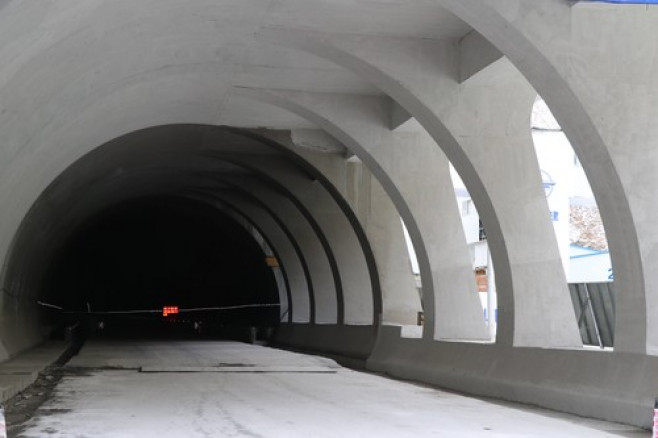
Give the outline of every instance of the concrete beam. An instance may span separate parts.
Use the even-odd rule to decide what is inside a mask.
[[[338,159],[290,144],[291,150],[303,158],[322,173],[349,203],[366,233],[375,257],[382,294],[382,323],[388,324],[417,325],[418,313],[422,310],[400,221],[400,216],[384,189],[354,154],[355,161]],[[289,143],[279,132],[266,132],[260,133],[285,146]]]
[[[254,156],[244,162],[238,157],[230,160],[251,169],[255,169],[269,176],[272,184],[276,183],[286,188],[297,201],[295,203],[303,206],[318,224],[318,228],[326,238],[326,244],[331,250],[336,268],[335,277],[339,323],[358,325],[372,324],[375,318],[373,288],[369,275],[370,268],[365,259],[363,250],[351,225],[341,210],[320,184],[299,178],[294,174],[278,166],[272,158],[262,160]]]
[[[391,101],[391,116],[390,114],[391,121],[391,130],[395,130],[402,127],[409,122],[413,118],[411,114],[395,101]]]
[[[418,255],[425,294],[423,298],[426,315],[425,336],[430,339],[466,339],[487,340],[479,298],[475,295],[474,278],[460,221],[457,214],[452,187],[449,179],[447,162],[431,139],[408,134],[392,135],[383,116],[388,104],[386,99],[338,95],[238,89],[236,93],[279,106],[307,118],[322,127],[357,153],[386,189],[408,227]],[[413,178],[405,176],[409,168],[416,169]],[[438,235],[435,226],[446,232]],[[416,153],[406,154],[411,147]]]
[[[462,83],[466,81],[503,57],[503,55],[498,49],[479,33],[474,30],[470,32],[459,41],[460,65],[460,69],[459,78]]]
[[[528,126],[531,105],[535,97],[534,91],[520,75],[503,62],[497,72],[489,74],[490,82],[485,88],[480,81],[470,86],[468,82],[460,86],[456,78],[457,48],[448,42],[439,43],[419,40],[370,38],[299,31],[271,30],[266,34],[271,42],[297,48],[328,59],[369,79],[409,111],[442,148],[466,184],[488,232],[489,242],[497,272],[496,280],[499,293],[499,320],[497,341],[522,346],[578,347],[582,345],[567,292],[566,282],[541,183]],[[524,221],[519,221],[513,205],[526,204]],[[528,286],[542,284],[528,294]],[[526,232],[521,232],[519,226],[529,227]],[[519,159],[518,151],[523,151],[523,157]]]
[[[646,39],[658,23],[655,10],[634,6],[621,8],[608,5],[591,8],[571,8],[568,2],[537,2],[518,0],[513,2],[442,0],[438,2],[468,23],[499,49],[524,75],[548,104],[577,153],[593,189],[607,233],[617,289],[625,291],[616,300],[615,350],[627,352],[658,354],[658,294],[649,291],[658,280],[657,258],[652,255],[654,244],[647,241],[658,221],[654,201],[638,194],[638,187],[656,186],[656,173],[651,170],[644,172],[645,166],[653,170],[656,135],[637,114],[652,114],[656,112],[655,83],[656,66],[651,63],[652,56],[633,56],[629,47],[643,47],[641,53],[655,53],[655,39]],[[622,40],[601,30],[613,27],[621,30]],[[633,84],[635,92],[629,93],[625,84]],[[606,48],[604,54],[594,49],[594,45]],[[623,73],[618,67],[624,65]]]

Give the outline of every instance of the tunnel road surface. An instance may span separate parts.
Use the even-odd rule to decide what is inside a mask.
[[[533,408],[477,399],[344,368],[325,358],[234,342],[105,342],[89,342],[67,365],[64,376],[49,398],[23,427],[18,437],[113,437],[188,437],[332,437],[579,437],[649,436],[649,432],[621,425],[586,419]]]

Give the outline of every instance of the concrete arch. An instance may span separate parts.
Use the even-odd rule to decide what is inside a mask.
[[[223,212],[237,223],[241,225],[246,231],[257,234],[253,239],[259,242],[261,238],[267,248],[266,255],[272,254],[276,260],[282,262],[276,268],[280,270],[281,280],[277,279],[277,283],[279,295],[279,309],[280,321],[284,320],[291,322],[293,315],[293,294],[291,278],[288,274],[289,269],[294,272],[295,265],[294,261],[289,259],[289,254],[281,251],[281,247],[286,247],[281,241],[277,241],[275,246],[271,233],[266,233],[262,224],[248,216],[244,211],[239,209],[234,205],[224,202],[218,205],[217,201],[201,192],[196,194],[189,194],[184,196],[185,198],[207,204],[212,206]],[[299,284],[294,284],[296,290],[299,288]],[[297,280],[293,276],[292,280]]]
[[[245,192],[238,196],[232,196],[228,193],[203,192],[203,196],[209,197],[218,202],[229,205],[239,211],[250,220],[258,223],[264,230],[265,235],[272,239],[274,247],[278,248],[282,265],[289,273],[289,280],[291,284],[289,301],[291,310],[288,319],[288,323],[312,323],[315,318],[315,304],[313,288],[313,277],[300,244],[282,220],[263,204],[259,203],[256,198],[245,196]]]
[[[250,163],[248,158],[246,157],[243,159],[237,159],[234,155],[233,160],[234,164],[239,164],[237,165],[244,168],[248,168],[250,172],[256,171],[264,175],[273,171],[273,169],[266,166],[260,166],[260,170],[255,162]],[[200,142],[199,144],[208,144],[213,141],[207,136],[199,136],[193,132],[199,129],[198,127],[191,127],[192,131],[185,133],[190,134],[185,137],[188,144],[194,137],[198,138]],[[374,275],[376,276],[376,268],[371,262],[366,269],[362,269],[361,271],[366,277]],[[377,304],[377,302],[381,303],[381,299],[376,296],[375,289],[368,288],[370,289],[366,289],[373,294],[371,299],[374,303],[373,306],[381,306],[381,304]],[[271,177],[268,177],[270,182],[266,183],[271,187],[280,186],[282,191],[283,188],[277,180],[275,175]],[[378,317],[376,316],[371,309],[370,315],[367,319],[362,321],[369,324],[373,324],[373,320]],[[146,141],[149,135],[144,132],[146,131],[140,131],[139,136],[139,140],[135,141]],[[326,201],[322,202],[327,202],[334,203],[333,199],[337,196],[335,193],[333,195],[328,197]],[[304,204],[298,201],[293,205],[297,206],[294,208],[300,208],[305,209]],[[315,306],[316,310],[322,307],[324,312],[332,306],[321,306],[319,303],[318,306]],[[275,208],[279,208],[282,206],[280,202],[276,202],[271,206]],[[314,233],[317,233],[319,229],[321,232],[321,226],[315,225],[314,229],[315,229]],[[257,143],[257,141],[253,137],[247,140],[248,142]],[[359,239],[353,238],[348,238],[350,242],[355,243]],[[329,243],[325,240],[325,252],[329,247]],[[256,190],[263,190],[258,188],[258,186],[263,184],[259,184],[253,187]],[[224,178],[223,182],[230,181],[230,178]],[[105,197],[100,195],[95,198],[102,199]],[[310,213],[306,213],[307,219],[311,217]],[[314,278],[314,281],[321,281],[321,278]],[[238,131],[234,131],[231,135],[235,136]],[[231,161],[231,159],[227,156],[225,161]],[[289,184],[294,184],[294,180],[290,180]],[[236,180],[233,184],[237,184],[240,180]],[[285,196],[291,196],[292,191]],[[335,268],[336,270],[340,268],[336,264]],[[349,228],[345,227],[345,228],[349,233]],[[304,259],[310,259],[307,255]],[[353,218],[351,222],[354,223],[355,219]],[[326,207],[321,207],[320,205],[321,209],[326,209]],[[336,212],[338,213],[340,211],[340,207]],[[317,297],[310,300],[317,300]],[[204,177],[202,176],[200,181],[202,181]],[[317,261],[317,256],[313,258]],[[340,273],[336,271],[336,274],[340,275]],[[345,267],[341,267],[340,269],[345,269]],[[328,284],[327,281],[324,281],[325,284]],[[213,129],[217,130],[217,128],[208,128]],[[308,162],[304,165],[308,166]],[[358,268],[358,264],[354,266]],[[332,322],[328,320],[324,322]],[[270,140],[269,143],[273,143]],[[345,206],[342,207],[344,210]],[[343,212],[339,214],[344,214]],[[372,257],[372,254],[369,256]],[[271,165],[271,161],[269,164]],[[217,138],[214,139],[217,140]]]
[[[290,235],[299,245],[299,256],[303,258],[308,268],[308,276],[310,285],[308,298],[309,312],[307,321],[302,312],[301,320],[295,322],[308,322],[312,324],[334,324],[339,323],[339,310],[338,287],[341,279],[339,266],[330,244],[325,236],[322,228],[304,205],[286,193],[281,193],[282,188],[274,189],[259,181],[245,181],[238,179],[234,180],[224,177],[221,182],[227,184],[241,196],[255,202],[272,216],[278,219],[279,227],[286,223],[286,229],[290,229]],[[268,182],[276,187],[277,183]]]
[[[266,185],[274,187],[290,200],[306,219],[313,229],[323,247],[332,270],[336,294],[336,303],[318,303],[315,313],[336,307],[337,311],[337,322],[352,324],[371,324],[379,318],[381,303],[376,266],[372,253],[360,224],[345,201],[339,202],[342,197],[336,192],[331,192],[331,186],[326,179],[318,185],[309,183],[323,178],[319,172],[314,172],[307,162],[297,159],[298,164],[307,169],[311,178],[299,178],[284,169],[277,168],[284,162],[277,163],[274,158],[262,159],[258,157],[222,154],[213,152],[209,157],[234,164],[259,174],[266,179]],[[222,130],[212,141],[227,142],[240,131]],[[252,135],[239,135],[246,143],[266,141],[271,147],[276,147],[271,140]],[[269,207],[276,209],[281,207],[275,204]],[[347,294],[342,294],[345,286]],[[320,297],[316,293],[316,301]],[[326,280],[320,283],[328,284]]]
[[[217,208],[234,216],[238,220],[255,229],[270,248],[275,258],[279,261],[285,287],[285,303],[282,299],[281,320],[289,323],[293,321],[295,308],[294,297],[301,295],[300,290],[308,294],[308,280],[303,276],[305,272],[299,275],[298,271],[302,269],[300,259],[296,258],[297,254],[294,249],[290,250],[291,242],[285,239],[280,239],[272,220],[264,220],[246,212],[248,206],[241,208],[237,207],[238,203],[232,204],[204,191],[188,193],[188,197],[210,203]]]
[[[514,186],[513,181],[505,181],[504,189],[492,190],[499,183],[491,170],[490,159],[485,152],[479,161],[472,150],[469,154],[454,137],[463,127],[464,118],[452,115],[449,128],[441,119],[440,113],[454,106],[459,108],[460,89],[450,68],[454,63],[455,47],[449,43],[439,43],[435,41],[379,39],[276,29],[266,29],[260,33],[264,40],[298,49],[332,61],[369,80],[389,95],[421,124],[445,152],[468,187],[488,232],[488,239],[497,271],[496,280],[499,297],[499,321],[497,342],[522,346],[565,347],[569,348],[582,346],[575,322],[572,305],[567,296],[567,289],[562,266],[542,193],[539,172],[529,172],[522,166],[514,170],[521,175],[532,175],[526,182],[529,188],[516,192],[521,196],[528,198],[527,205],[532,220],[527,235],[538,241],[531,245],[527,240],[519,239],[519,226],[526,226],[509,208],[514,206],[505,192]],[[527,140],[526,155],[510,162],[537,163],[530,144]],[[471,142],[475,149],[482,146],[482,139],[478,136]],[[508,109],[497,113],[515,116],[515,112]],[[537,246],[545,246],[547,255],[537,252]],[[534,96],[529,89],[528,105],[529,109]],[[542,284],[541,290],[537,287],[529,288],[532,284]],[[503,138],[498,133],[489,138]]]
[[[394,155],[392,149],[405,141],[404,136],[396,138],[389,135],[388,130],[377,130],[378,123],[367,119],[378,112],[377,100],[368,102],[364,105],[343,96],[299,94],[279,91],[249,90],[238,90],[239,95],[253,98],[286,109],[310,120],[323,128],[346,145],[364,161],[385,187],[409,230],[418,258],[423,280],[426,320],[424,335],[425,339],[450,339],[488,340],[481,316],[481,309],[473,294],[469,296],[469,282],[473,283],[470,264],[467,256],[465,242],[460,241],[461,232],[458,220],[454,220],[442,244],[449,245],[452,251],[448,251],[452,260],[459,260],[461,264],[452,264],[446,259],[440,260],[435,248],[431,254],[426,250],[426,241],[436,246],[436,242],[428,241],[432,219],[422,213],[424,207],[429,214],[434,211],[424,202],[419,203],[414,200],[414,192],[419,189],[403,179],[395,164],[396,159],[387,160],[384,154]],[[447,177],[447,162],[442,162],[435,155],[423,153],[421,161],[430,166],[437,165],[434,170],[439,174],[443,163],[444,176]],[[433,147],[431,140],[412,138],[410,143],[418,151]],[[358,125],[368,127],[367,134],[348,124],[348,120],[358,121]],[[434,285],[443,281],[445,285],[441,295],[436,297],[437,290]],[[444,188],[449,186],[448,181],[440,180]],[[443,198],[449,206],[454,201]],[[446,270],[442,265],[451,265]],[[417,217],[423,222],[417,224]],[[452,239],[456,240],[453,248]]]
[[[290,147],[252,131],[241,130],[233,128],[226,128],[231,132],[267,145],[279,151],[291,161],[301,167],[307,170],[313,179],[319,182],[328,195],[327,202],[336,204],[340,212],[340,217],[345,217],[342,227],[349,233],[354,233],[353,236],[358,244],[352,247],[353,253],[344,255],[344,260],[352,260],[347,264],[357,263],[359,267],[367,272],[367,279],[362,278],[356,288],[358,295],[366,293],[357,291],[365,287],[372,292],[372,309],[367,311],[372,313],[372,320],[374,325],[378,325],[381,321],[382,307],[382,297],[377,265],[371,244],[363,229],[363,225],[357,217],[350,205],[335,185],[331,178],[315,167],[314,163],[295,152]],[[358,254],[363,260],[354,260],[354,253]],[[287,176],[280,174],[276,179],[281,181]],[[267,164],[261,164],[262,168],[267,168]]]
[[[290,255],[288,277],[297,266],[296,317],[281,326],[276,340],[286,346],[346,357],[369,369],[479,395],[492,396],[650,427],[650,409],[658,392],[658,297],[651,285],[658,284],[658,247],[657,150],[658,74],[657,9],[560,0],[320,1],[322,8],[303,0],[197,0],[183,4],[176,0],[91,0],[83,2],[0,2],[0,263],[6,265],[16,249],[15,235],[26,230],[31,241],[60,242],[72,228],[62,222],[68,214],[81,217],[115,198],[167,192],[191,197],[207,191],[243,209],[253,219],[271,226],[270,234]],[[121,185],[123,167],[87,178],[90,201],[71,199],[65,214],[57,214],[56,202],[39,205],[54,221],[23,221],[45,188],[72,163],[104,143],[147,127],[185,123],[255,129],[247,133],[317,154],[308,161],[338,189],[325,186],[335,212],[348,205],[355,211],[341,219],[360,239],[358,221],[370,233],[367,215],[378,211],[348,191],[367,193],[372,173],[355,183],[353,161],[329,176],[347,158],[343,145],[298,143],[294,132],[322,127],[354,150],[378,151],[389,160],[390,168],[372,158],[371,168],[394,187],[391,167],[407,176],[414,176],[404,155],[430,149],[412,148],[422,141],[436,141],[464,177],[487,228],[494,252],[502,308],[498,343],[435,342],[433,328],[440,321],[438,293],[429,310],[438,311],[422,339],[402,338],[400,326],[377,325],[311,324],[307,279],[314,290],[320,279],[309,266],[306,275],[297,254],[310,266],[313,253],[323,254],[322,244],[294,251],[293,243],[259,205],[226,184],[247,181],[268,203],[286,199],[251,172],[227,165],[218,171],[205,156],[186,169],[182,159],[161,173],[155,160],[128,188]],[[522,132],[534,89],[544,96],[576,148],[594,187],[609,236],[619,293],[616,345],[614,353],[581,349],[554,250],[548,238],[541,187]],[[0,321],[0,359],[40,342],[44,334],[33,322],[40,318],[31,294],[27,264],[16,267],[16,284],[7,284],[7,272],[3,270]],[[416,245],[430,261],[434,249],[426,235],[424,222],[434,211],[411,206],[409,194],[399,187],[391,192],[400,212],[415,218]],[[238,87],[276,95],[291,111],[229,95]],[[397,213],[389,201],[387,220],[358,245],[359,251],[389,237],[384,230],[399,226]],[[424,262],[423,273],[434,289],[447,288],[430,262]],[[364,252],[360,264],[408,262],[398,254],[393,262]],[[182,147],[206,141],[200,133],[175,136]],[[58,195],[73,198],[81,189],[72,181]],[[310,225],[302,232],[287,230],[298,240],[315,238]],[[406,325],[417,308],[415,300],[400,319]],[[378,277],[372,269],[358,276],[374,285]],[[127,156],[144,158],[145,150],[137,143]],[[385,287],[416,287],[406,279]],[[322,268],[330,284],[333,277],[328,261]],[[369,125],[359,136],[351,128],[360,123]],[[397,245],[380,244],[380,249],[402,252]],[[227,179],[206,178],[216,171]],[[378,316],[376,292],[372,321]],[[298,168],[300,178],[314,175]],[[441,214],[443,225],[455,219]],[[339,103],[325,106],[329,95]]]
[[[270,175],[266,181],[268,185],[279,185],[281,190],[285,190],[285,194],[304,215],[313,227],[328,255],[336,286],[338,322],[358,325],[377,323],[379,313],[376,309],[381,307],[377,284],[371,284],[370,279],[376,276],[376,265],[368,263],[365,254],[370,248],[360,246],[360,240],[357,236],[358,232],[352,228],[352,224],[344,216],[346,211],[332,206],[333,198],[325,194],[324,189],[319,191],[312,186],[300,190],[294,186],[300,182],[288,173],[277,171],[271,159],[260,163],[255,159],[248,162],[227,158],[230,162]]]
[[[566,26],[571,22],[572,10],[571,5],[557,1],[544,2],[540,5],[522,1],[508,2],[504,5],[493,2],[463,2],[456,0],[438,0],[437,2],[464,20],[497,47],[524,75],[547,102],[575,149],[590,181],[606,227],[615,274],[615,281],[624,294],[620,294],[616,307],[615,350],[641,353],[658,349],[658,336],[651,335],[647,321],[651,314],[647,305],[644,265],[632,210],[619,170],[597,125],[570,77],[575,72],[566,71],[564,57],[560,52],[571,32],[567,29],[547,31],[548,21],[545,17],[554,17],[549,21]],[[542,9],[542,14],[526,14],[538,6]]]

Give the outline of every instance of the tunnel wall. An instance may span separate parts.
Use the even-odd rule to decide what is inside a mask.
[[[420,259],[424,293],[421,305],[427,316],[422,340],[400,339],[403,329],[382,325],[368,366],[391,374],[468,391],[647,426],[653,397],[658,349],[658,277],[655,230],[658,224],[656,131],[657,81],[657,9],[550,0],[435,0],[409,20],[374,20],[378,7],[359,15],[345,9],[318,29],[287,21],[259,3],[202,2],[182,5],[172,1],[134,3],[96,1],[82,2],[4,2],[0,8],[0,133],[0,258],[3,266],[0,358],[6,358],[42,339],[29,265],[43,263],[37,244],[55,244],[75,222],[65,223],[69,214],[80,219],[130,190],[131,195],[190,189],[153,169],[119,184],[128,167],[82,168],[79,175],[42,203],[39,196],[70,165],[101,145],[149,127],[184,123],[282,129],[289,138],[297,128],[326,131],[333,140],[321,141],[314,153],[329,153],[331,162],[358,158],[377,179],[409,229]],[[608,234],[618,290],[615,352],[582,350],[529,140],[529,107],[536,91],[542,95],[569,137],[592,184]],[[496,267],[501,319],[496,344],[482,342],[482,323],[462,255],[466,249],[454,231],[454,216],[441,215],[445,227],[436,227],[429,213],[452,207],[437,200],[438,189],[418,190],[417,182],[433,182],[434,164],[449,158],[470,190],[485,223]],[[380,314],[375,291],[369,323],[361,327],[339,326],[339,291],[328,282],[325,287],[327,325],[284,324],[279,336],[284,344],[312,350],[366,358]],[[350,205],[373,246],[379,270],[386,268],[386,233],[368,229],[367,213],[378,214],[358,202]],[[330,258],[315,227],[298,210],[291,232],[315,240],[305,257]],[[382,296],[409,298],[392,323],[408,324],[419,303],[408,289],[396,295],[395,284],[408,288],[409,281],[381,281],[389,289]],[[370,273],[324,263],[324,278],[358,274],[357,285],[374,284],[370,259],[365,252],[358,266],[370,266]],[[159,140],[197,146],[218,139],[206,130],[165,135]],[[332,205],[317,205],[309,215],[342,210],[352,229],[334,236],[333,244],[355,236],[355,221],[335,199]],[[208,173],[187,180],[196,187],[229,193],[234,174],[218,184],[208,182]],[[314,192],[314,176],[304,171],[308,184],[278,187],[300,195]],[[437,20],[424,30],[450,28],[455,32],[439,35],[413,31],[426,16]],[[281,200],[261,178],[260,200]],[[151,160],[136,141],[126,158]],[[57,209],[58,200],[75,198],[72,193],[86,193],[86,198]],[[359,303],[373,292],[354,288]],[[39,208],[44,215],[33,223],[29,209]],[[245,60],[266,60],[265,66],[239,64]],[[309,302],[309,322],[317,309]],[[197,162],[194,169],[215,173]],[[418,6],[407,4],[399,14]],[[245,173],[233,167],[222,171]]]
[[[494,344],[486,345],[462,343],[436,342],[401,338],[399,327],[385,326],[380,329],[374,351],[367,361],[367,369],[401,378],[424,382],[465,393],[530,404],[579,415],[640,426],[649,429],[653,426],[653,403],[658,392],[658,357],[591,349],[567,350],[507,347]]]
[[[375,342],[378,328],[373,326],[357,326],[281,324],[274,335],[274,346],[308,352],[313,352],[333,357],[345,365],[361,368],[365,368],[366,361],[370,355]]]
[[[332,183],[301,158],[294,162],[280,152],[286,148],[265,138],[260,140],[259,134],[245,135],[241,131],[198,125],[170,125],[135,132],[100,147],[70,166],[43,192],[28,214],[15,238],[15,247],[5,271],[5,282],[20,293],[23,308],[36,309],[39,298],[38,280],[57,257],[58,252],[85,223],[111,206],[159,196],[174,196],[240,211],[261,227],[278,236],[276,249],[287,248],[296,252],[296,257],[278,260],[297,264],[297,276],[302,272],[308,287],[298,286],[290,293],[311,295],[304,310],[304,299],[288,309],[293,322],[309,315],[312,322],[336,328],[336,333],[346,334],[353,325],[355,336],[350,348],[334,342],[329,346],[315,346],[323,350],[365,359],[373,341],[373,324],[382,315],[377,268],[367,238],[351,208],[336,189],[328,190]],[[19,347],[6,353],[10,355],[37,342],[40,335],[28,340],[18,337],[8,338]],[[295,333],[287,342],[304,348],[312,344],[308,337],[284,329],[284,333]],[[35,316],[20,320],[39,330],[42,338],[48,331]],[[328,340],[332,331],[329,327],[319,339]],[[343,162],[342,158],[329,155],[324,160]],[[24,284],[20,281],[23,275],[33,281]],[[183,138],[189,149],[178,148]],[[136,155],[131,152],[137,146],[142,152]],[[294,272],[293,267],[283,265],[284,270]],[[350,319],[343,322],[346,311]]]

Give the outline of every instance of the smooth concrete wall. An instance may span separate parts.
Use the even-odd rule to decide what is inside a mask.
[[[288,324],[281,324],[274,335],[274,345],[286,348],[308,351],[334,356],[347,365],[364,366],[366,360],[370,354],[376,338],[377,326],[320,325]]]
[[[627,353],[617,353],[612,351],[523,348],[489,344],[441,342],[400,338],[400,327],[382,326],[374,350],[367,362],[368,369],[401,378],[428,383],[466,393],[531,404],[580,415],[650,428],[653,420],[653,404],[658,391],[658,361],[656,357]]]

